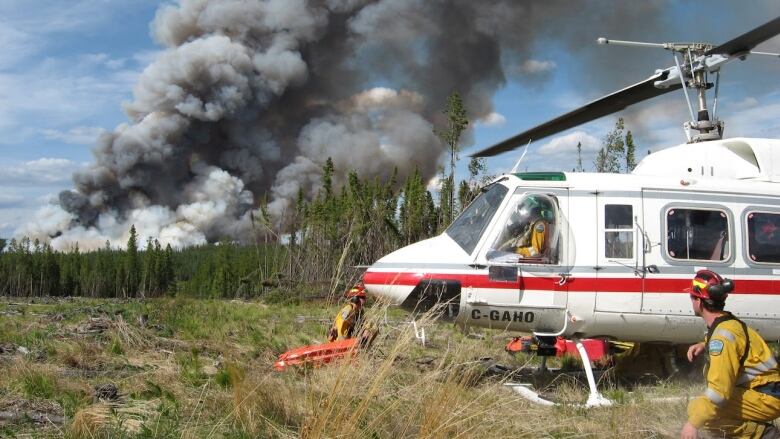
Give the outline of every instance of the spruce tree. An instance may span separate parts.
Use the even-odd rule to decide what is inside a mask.
[[[143,270],[141,286],[140,290],[146,295],[149,295],[153,292],[155,280],[155,263],[156,265],[153,240],[151,236],[148,236],[146,244],[146,248],[143,259]]]
[[[577,147],[577,167],[575,168],[576,172],[584,172],[584,168],[582,162],[582,147],[581,142],[578,142]]]
[[[229,241],[224,241],[219,244],[218,248],[216,266],[216,274],[214,278],[212,291],[214,297],[220,297],[224,298],[233,296],[237,289],[237,278],[234,265],[233,254],[234,247]]]
[[[632,134],[630,130],[626,133],[625,140],[625,172],[629,173],[634,170],[636,166],[636,162],[635,157],[636,147],[634,143]]]
[[[454,215],[453,214],[454,209],[453,204],[453,195],[454,191],[451,176],[443,176],[441,183],[439,202],[440,210],[440,215],[438,223],[438,230],[440,231],[446,229],[449,225]]]
[[[167,244],[162,258],[161,270],[161,280],[162,278],[161,289],[163,291],[170,291],[171,286],[175,284],[175,273],[173,259],[173,250],[170,244]]]
[[[43,269],[45,281],[44,283],[43,290],[44,294],[51,295],[58,295],[58,291],[60,274],[60,268],[57,262],[57,257],[52,248],[49,244],[44,244],[44,256]]]
[[[137,243],[138,236],[137,235],[135,226],[131,224],[125,257],[124,265],[125,273],[124,292],[126,296],[133,297],[135,296],[138,290],[139,283],[141,272]]]
[[[322,189],[324,193],[324,198],[329,201],[333,196],[332,180],[334,172],[334,166],[332,158],[328,157],[324,166],[323,167],[323,172],[321,180],[322,184]]]

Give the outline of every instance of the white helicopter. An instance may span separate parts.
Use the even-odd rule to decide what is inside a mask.
[[[362,279],[369,294],[385,297],[407,309],[427,309],[439,303],[449,303],[445,317],[462,324],[534,333],[540,347],[560,336],[574,341],[583,360],[590,387],[589,406],[610,404],[597,391],[588,356],[581,339],[602,337],[616,340],[678,344],[700,341],[704,328],[701,319],[693,315],[688,294],[683,292],[698,269],[710,269],[736,281],[727,308],[768,339],[780,339],[780,140],[751,138],[722,139],[723,125],[716,116],[720,69],[728,62],[755,54],[780,56],[751,50],[758,44],[780,33],[780,17],[719,46],[703,43],[673,43],[657,44],[599,39],[598,43],[658,47],[674,52],[675,66],[658,71],[643,81],[606,96],[477,153],[476,157],[496,155],[623,109],[632,104],[682,88],[693,120],[684,124],[688,142],[646,156],[631,174],[544,172],[512,172],[490,183],[442,235],[407,246],[383,257],[368,268]],[[516,233],[536,227],[543,245],[530,251],[517,247]],[[713,86],[708,77],[715,76],[713,108],[708,110],[706,94]],[[698,98],[695,112],[689,93]]]

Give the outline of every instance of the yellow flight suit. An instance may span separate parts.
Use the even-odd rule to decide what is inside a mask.
[[[780,416],[780,397],[761,392],[761,386],[780,381],[780,375],[777,362],[771,350],[758,333],[733,317],[729,312],[714,321],[705,342],[709,358],[709,365],[706,373],[707,387],[705,394],[696,398],[688,404],[688,421],[698,429],[702,428],[727,437],[752,438],[760,438],[768,424]],[[745,328],[749,336],[749,344],[746,343]],[[746,348],[748,352],[742,361]]]
[[[544,220],[537,220],[520,236],[517,242],[517,246],[515,253],[522,255],[524,257],[540,257],[544,249],[547,225]]]
[[[353,335],[356,325],[362,316],[362,308],[355,304],[356,303],[349,302],[342,307],[338,312],[333,326],[329,332],[328,337],[329,341],[341,340],[353,337]]]

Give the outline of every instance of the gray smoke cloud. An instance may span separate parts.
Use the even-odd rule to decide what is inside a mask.
[[[309,198],[317,193],[322,165],[331,156],[339,173],[333,181],[343,183],[350,168],[365,177],[388,177],[396,167],[402,180],[418,166],[426,179],[434,176],[446,148],[433,132],[444,124],[443,108],[449,93],[461,93],[473,121],[493,113],[492,96],[512,77],[519,80],[535,81],[518,67],[534,58],[541,37],[576,51],[591,43],[600,31],[628,30],[628,36],[661,26],[662,2],[632,3],[497,0],[488,4],[466,0],[184,0],[160,8],[151,26],[154,38],[166,50],[143,72],[134,90],[134,100],[125,107],[131,121],[102,136],[94,149],[95,161],[89,168],[74,175],[74,190],[61,193],[58,206],[47,206],[20,234],[51,240],[54,246],[63,249],[78,241],[82,249],[124,243],[131,223],[145,236],[159,237],[163,243],[181,246],[227,238],[246,239],[252,227],[250,215],[262,198],[270,200],[268,208],[277,223],[283,222],[300,190]],[[623,65],[631,65],[631,58],[622,58]]]

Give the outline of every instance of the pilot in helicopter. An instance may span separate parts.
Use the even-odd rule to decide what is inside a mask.
[[[507,229],[509,237],[499,246],[498,250],[513,252],[523,258],[539,258],[544,255],[551,227],[552,211],[544,201],[529,197],[519,205]]]

